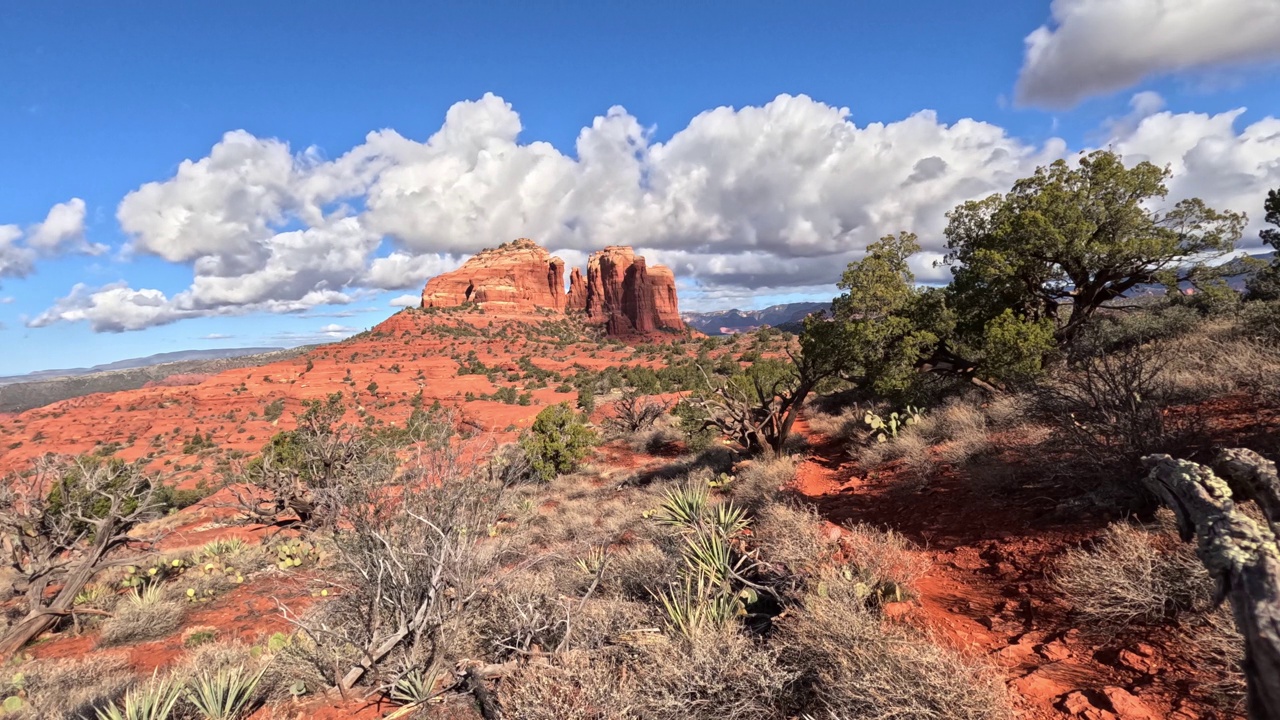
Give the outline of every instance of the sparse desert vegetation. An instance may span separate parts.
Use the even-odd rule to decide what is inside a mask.
[[[918,287],[906,261],[919,247],[909,233],[886,237],[846,269],[830,313],[811,315],[795,334],[769,328],[724,339],[664,331],[617,339],[575,312],[500,313],[473,303],[405,310],[364,334],[260,367],[231,369],[197,383],[70,399],[0,420],[9,443],[0,463],[10,474],[0,504],[6,552],[4,713],[19,718],[433,717],[994,720],[1018,717],[1236,717],[1244,713],[1246,636],[1214,600],[1218,581],[1264,565],[1274,509],[1264,495],[1277,445],[1280,306],[1221,286],[1206,256],[1226,254],[1240,232],[1240,217],[1192,202],[1177,206],[1178,233],[1141,203],[1160,194],[1164,171],[1103,152],[1045,168],[1006,194],[956,208],[947,235],[959,266],[948,288]],[[1198,487],[1235,534],[1221,535],[1194,501],[1170,501]],[[1215,561],[1241,538],[1257,539],[1244,562]],[[1225,585],[1236,618],[1250,617],[1250,598]],[[1115,222],[1080,221],[1082,203]],[[1032,213],[1071,230],[1044,234]],[[1165,281],[1170,291],[1115,301]],[[108,407],[119,414],[111,425],[87,419]],[[1082,251],[1083,233],[1107,252]],[[526,240],[504,250],[537,254]]]

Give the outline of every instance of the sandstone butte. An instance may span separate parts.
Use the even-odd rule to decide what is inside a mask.
[[[650,266],[628,246],[609,246],[590,255],[585,279],[577,267],[571,271],[568,293],[564,284],[565,262],[526,237],[478,253],[457,270],[434,277],[427,282],[422,294],[422,308],[454,307],[472,302],[490,312],[522,314],[544,309],[556,312],[581,312],[591,322],[605,325],[609,336],[631,336],[684,331],[684,325],[680,318],[674,276],[669,268],[659,265]]]

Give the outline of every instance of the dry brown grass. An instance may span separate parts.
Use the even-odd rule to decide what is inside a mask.
[[[1110,524],[1100,537],[1088,546],[1068,550],[1059,561],[1055,584],[1085,621],[1084,625],[1100,632],[1111,632],[1140,623],[1151,624],[1169,620],[1184,612],[1207,607],[1213,591],[1213,582],[1190,544],[1182,543],[1170,532],[1156,528],[1143,528],[1127,522]]]
[[[834,439],[843,440],[850,440],[864,434],[865,428],[863,421],[864,412],[855,405],[841,409],[834,413],[825,412],[811,407],[806,414],[810,428],[815,432]]]
[[[897,627],[886,626],[875,612],[866,609],[838,587],[828,586],[826,594],[810,594],[801,608],[779,622],[774,640],[783,664],[797,673],[789,699],[789,713],[833,718],[877,720],[881,718],[947,718],[951,720],[1002,720],[1010,715],[1003,685],[988,666]]]
[[[603,660],[580,653],[569,653],[557,657],[554,663],[521,666],[512,676],[504,680],[500,699],[504,716],[526,720],[627,720],[642,717],[636,713],[644,703],[634,673],[627,673],[622,665],[610,659]]]
[[[103,647],[130,644],[165,638],[178,629],[186,612],[188,603],[176,600],[163,599],[152,603],[140,604],[127,601],[117,602],[113,615],[102,623],[98,644]]]
[[[6,696],[17,694],[20,690],[26,696],[26,706],[19,712],[4,716],[22,720],[77,720],[94,717],[96,710],[103,708],[122,694],[136,679],[125,654],[116,652],[97,652],[82,659],[40,660],[17,667],[6,673],[0,691]]]
[[[841,544],[848,561],[861,572],[861,576],[875,586],[890,590],[895,587],[907,594],[913,593],[916,583],[930,570],[930,561],[913,543],[900,533],[890,529],[880,529],[865,523],[860,523],[846,527],[848,531],[841,539]]]
[[[808,579],[814,576],[822,565],[829,562],[834,548],[823,532],[820,519],[814,510],[778,502],[770,502],[757,511],[752,526],[752,539],[761,552],[761,557],[785,584],[796,587],[806,584]]]
[[[633,667],[639,674],[638,682],[642,692],[643,717],[655,720],[782,720],[787,688],[795,676],[780,665],[774,652],[735,629],[702,632],[690,639],[657,635],[635,647],[638,656]]]
[[[780,489],[791,483],[795,478],[799,459],[791,454],[757,458],[741,471],[728,487],[727,494],[738,505],[754,511],[776,498]]]

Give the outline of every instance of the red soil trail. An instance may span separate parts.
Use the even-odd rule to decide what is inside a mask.
[[[1244,717],[1195,700],[1196,672],[1190,650],[1167,632],[1145,630],[1142,639],[1106,641],[1087,637],[1049,580],[1056,558],[1068,548],[1097,535],[1107,520],[1057,512],[1062,499],[1049,497],[1043,487],[1004,482],[997,486],[941,463],[919,490],[912,490],[907,469],[891,465],[867,474],[850,455],[846,443],[818,434],[802,419],[795,429],[810,442],[812,455],[800,464],[792,489],[812,503],[825,519],[838,524],[864,523],[899,531],[922,548],[931,561],[931,569],[917,585],[909,621],[963,652],[982,654],[1004,671],[1017,717],[1038,720],[1069,718],[1108,720],[1227,718]]]

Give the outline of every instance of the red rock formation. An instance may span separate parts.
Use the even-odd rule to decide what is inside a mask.
[[[579,268],[573,268],[570,275],[570,284],[565,309],[568,310],[585,311],[587,308],[587,302],[588,292],[586,282]]]
[[[658,265],[649,268],[643,257],[636,257],[631,247],[611,246],[592,254],[588,264],[587,299],[586,311],[589,319],[606,324],[608,335],[625,335],[646,334],[663,330],[679,331],[685,328],[678,314],[678,304],[673,273],[666,267]]]
[[[590,255],[586,277],[576,268],[571,272],[569,292],[565,293],[563,282],[564,263],[530,240],[520,239],[496,248],[482,251],[457,270],[429,279],[422,294],[422,308],[449,307],[471,302],[499,311],[527,313],[540,308],[584,311],[589,321],[606,325],[608,334],[618,336],[639,335],[662,331],[681,331],[684,326],[679,316],[674,277],[669,269],[659,265],[649,267],[643,257],[637,257],[631,247],[611,246]]]
[[[428,281],[422,295],[422,308],[449,307],[471,302],[512,312],[530,312],[538,308],[547,308],[561,311],[565,310],[564,263],[560,258],[551,256],[547,251],[529,239],[522,238],[495,248],[481,251],[456,271],[437,276]]]

